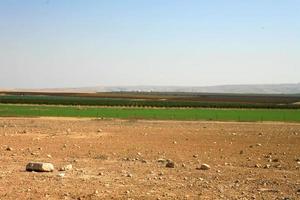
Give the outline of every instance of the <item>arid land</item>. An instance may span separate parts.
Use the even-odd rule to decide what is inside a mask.
[[[182,121],[105,120],[66,118],[0,118],[0,199],[150,199],[300,199],[300,123],[276,123],[266,122],[262,123]],[[28,172],[24,168],[29,161],[44,162],[51,162],[55,167],[55,171],[46,173]],[[172,160],[175,164],[174,168],[166,168],[167,160]],[[61,167],[72,164],[72,170],[58,171]],[[204,163],[210,166],[209,170],[196,170]]]

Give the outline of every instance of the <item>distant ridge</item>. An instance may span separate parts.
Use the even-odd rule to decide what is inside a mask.
[[[41,92],[74,92],[78,93],[82,92],[84,93],[107,92],[181,92],[204,93],[222,93],[245,94],[300,94],[300,83],[295,84],[264,84],[242,85],[230,85],[208,86],[201,87],[193,86],[190,87],[186,86],[109,86],[93,87],[71,88],[64,88],[42,89],[13,89],[9,91],[21,91],[26,92],[24,91]],[[4,90],[7,91],[7,89]]]

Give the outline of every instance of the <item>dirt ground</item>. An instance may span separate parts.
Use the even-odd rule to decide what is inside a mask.
[[[300,124],[281,123],[190,122],[170,121],[103,120],[99,119],[39,118],[0,118],[0,199],[152,199],[300,199]],[[55,171],[47,173],[25,172],[25,165],[31,161],[51,162],[55,167]],[[57,169],[70,163],[74,169],[67,171],[61,171]],[[166,168],[166,159],[174,161],[176,168]],[[210,165],[210,170],[199,170],[195,169],[204,163]]]

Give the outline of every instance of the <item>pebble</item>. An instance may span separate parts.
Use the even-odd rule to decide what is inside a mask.
[[[35,162],[34,162],[31,162],[26,165],[26,171],[44,172],[52,172],[54,169],[54,167],[52,163]]]
[[[198,170],[209,170],[211,167],[207,164],[201,164],[201,166],[196,168]]]
[[[65,173],[60,173],[56,176],[63,178],[65,175]]]
[[[256,168],[260,168],[262,166],[260,164],[256,164],[255,166]]]
[[[266,169],[268,169],[272,166],[270,164],[266,164],[264,167]]]
[[[14,149],[10,147],[8,147],[7,146],[6,151],[12,151]]]
[[[162,163],[168,162],[166,161],[168,160],[161,158],[159,158],[157,161],[157,162]]]
[[[175,168],[175,163],[172,161],[168,161],[166,165],[167,168]]]
[[[98,129],[97,132],[100,133],[102,132],[102,129]]]
[[[60,168],[59,171],[68,171],[72,170],[73,167],[72,164],[67,164],[69,165],[66,165]]]

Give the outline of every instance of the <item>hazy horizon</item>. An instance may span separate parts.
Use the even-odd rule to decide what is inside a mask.
[[[213,1],[189,0],[185,1],[175,0],[155,0],[151,1],[141,0],[119,0],[113,1],[95,0],[79,1],[61,0],[29,0],[25,1],[0,1],[0,88],[64,88],[106,86],[207,86],[227,85],[300,83],[300,77],[300,22],[300,2],[295,0],[277,1],[264,0],[242,1],[227,0]]]

